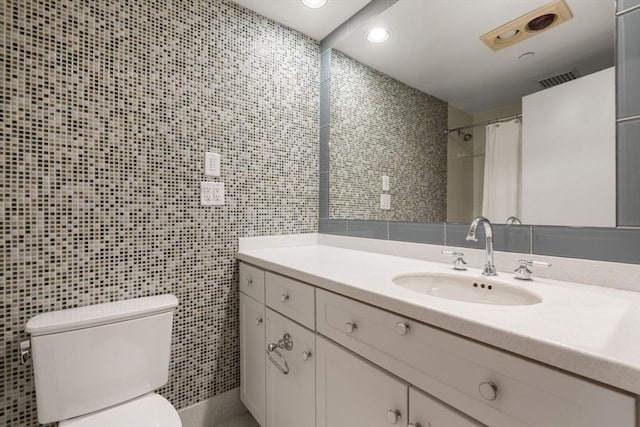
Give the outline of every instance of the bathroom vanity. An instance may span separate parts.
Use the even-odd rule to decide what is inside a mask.
[[[543,279],[519,283],[503,272],[494,282],[481,276],[478,269],[455,273],[448,264],[318,244],[240,247],[240,284],[241,399],[262,427],[419,426],[515,426],[637,427],[637,397],[640,393],[640,299],[638,293]],[[423,294],[393,282],[407,272],[452,277],[474,288],[471,294],[518,287],[539,299],[512,303],[475,303]]]

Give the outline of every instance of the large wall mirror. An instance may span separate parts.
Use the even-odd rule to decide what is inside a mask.
[[[614,70],[614,2],[599,0],[482,0],[400,0],[336,44],[331,53],[329,217],[335,219],[467,223],[480,214],[497,223],[609,227],[616,227],[615,75]],[[386,28],[391,33],[386,41],[374,44],[366,38],[371,28]],[[480,38],[495,29],[485,42]]]

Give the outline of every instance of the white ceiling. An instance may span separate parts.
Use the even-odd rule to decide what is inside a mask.
[[[367,4],[371,0],[329,0],[324,7],[317,9],[311,9],[303,5],[300,0],[233,0],[237,3],[264,16],[301,32],[317,40],[321,40]]]
[[[537,80],[576,68],[584,75],[613,65],[614,23],[613,1],[607,0],[565,0],[575,16],[570,21],[514,45],[495,52],[486,47],[480,40],[480,36],[499,26],[550,2],[546,0],[401,0],[370,22],[370,26],[381,25],[392,29],[392,36],[385,43],[373,44],[365,40],[364,31],[357,31],[341,42],[337,48],[350,56],[407,84],[444,100],[470,113],[486,110],[515,102],[525,95],[542,89]],[[519,60],[519,55],[532,51],[536,53],[531,59]]]

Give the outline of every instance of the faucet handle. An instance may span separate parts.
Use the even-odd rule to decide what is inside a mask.
[[[455,270],[459,270],[462,271],[467,270],[466,265],[467,264],[463,258],[464,254],[460,252],[452,251],[442,251],[441,253],[445,255],[449,255],[456,258],[453,262],[453,266]]]
[[[539,266],[550,267],[553,265],[546,262],[531,260],[526,260],[522,259],[518,261],[520,263],[519,267],[514,270],[516,279],[525,280],[532,280],[531,276],[532,272],[530,268],[534,266]]]

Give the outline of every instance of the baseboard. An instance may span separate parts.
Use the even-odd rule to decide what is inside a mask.
[[[183,427],[215,427],[248,411],[240,401],[240,391],[239,387],[226,392],[182,409],[178,411]]]

